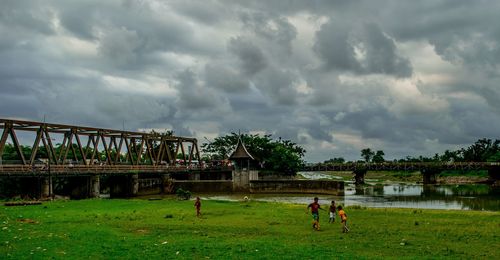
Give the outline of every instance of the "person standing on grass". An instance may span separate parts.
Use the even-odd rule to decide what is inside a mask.
[[[201,210],[201,201],[199,197],[196,197],[195,204],[194,202],[194,206],[196,209],[196,213],[197,217],[200,217],[201,215],[200,208]]]
[[[343,209],[341,205],[339,205],[338,208],[338,212],[341,219],[341,223],[343,224],[343,233],[345,233],[349,232],[349,230],[347,226],[347,215]]]
[[[320,228],[319,221],[319,209],[323,210],[318,202],[318,197],[314,197],[314,202],[308,205],[307,210],[311,207],[311,211],[313,219],[313,229],[318,230],[318,232]]]
[[[329,212],[330,216],[329,223],[334,223],[335,221],[336,211],[336,207],[335,202],[333,199],[332,201],[329,209],[330,213]]]

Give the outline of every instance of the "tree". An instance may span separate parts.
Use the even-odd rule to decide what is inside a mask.
[[[345,161],[346,160],[342,157],[335,157],[335,158],[324,161],[324,163],[344,163]]]
[[[303,162],[302,158],[306,151],[301,147],[289,140],[284,140],[280,138],[277,140],[272,140],[271,135],[243,134],[241,138],[249,153],[257,160],[263,164],[264,169],[274,171],[290,174],[295,174],[298,169],[302,166]],[[239,135],[235,133],[232,133],[228,135],[215,138],[213,142],[201,144],[202,151],[206,154],[205,156],[215,160],[227,159],[232,151],[235,149],[238,141]]]
[[[464,161],[486,162],[487,161],[498,161],[494,159],[499,158],[500,148],[500,140],[495,140],[494,142],[490,139],[482,138],[484,139],[480,139],[466,149],[462,148],[460,152],[462,156]]]
[[[375,154],[370,148],[366,148],[361,150],[361,156],[365,161],[366,162],[370,162],[372,158]]]
[[[376,163],[381,163],[385,161],[386,160],[382,157],[385,155],[383,151],[382,150],[378,150],[378,152],[377,150],[374,156],[373,155],[372,161]]]

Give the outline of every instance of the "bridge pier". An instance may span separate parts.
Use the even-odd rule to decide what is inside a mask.
[[[132,175],[110,176],[110,198],[121,197],[130,197],[137,196],[139,189],[139,181],[138,174],[130,174]]]
[[[161,193],[164,194],[169,194],[174,192],[174,185],[173,181],[170,176],[170,174],[163,174],[161,177],[161,182],[162,184],[160,188],[161,188]]]
[[[436,184],[437,182],[437,176],[441,171],[440,169],[430,168],[425,168],[421,170],[421,173],[423,177],[423,184]]]
[[[367,172],[367,169],[355,169],[353,172],[355,181],[355,185],[360,185],[365,184],[365,183],[364,179]]]
[[[40,198],[43,199],[50,198],[53,193],[53,189],[51,177],[41,177],[40,180]]]
[[[98,175],[92,175],[94,176],[90,176],[90,188],[89,197],[92,198],[96,198],[100,196],[100,176]]]
[[[498,167],[492,167],[488,169],[489,180],[492,184],[496,185],[500,185],[500,166]]]

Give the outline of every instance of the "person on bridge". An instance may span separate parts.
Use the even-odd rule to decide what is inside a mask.
[[[194,206],[196,209],[196,213],[197,217],[200,217],[201,215],[201,211],[200,213],[201,207],[201,201],[199,197],[196,197],[196,202],[195,200]]]
[[[339,205],[338,208],[338,212],[341,219],[341,223],[343,224],[343,233],[345,233],[349,232],[349,230],[347,226],[347,215],[343,209],[341,205]]]
[[[318,197],[314,197],[314,202],[309,204],[307,208],[307,211],[310,207],[313,219],[313,229],[320,231],[319,216],[319,209],[323,210],[318,202]]]

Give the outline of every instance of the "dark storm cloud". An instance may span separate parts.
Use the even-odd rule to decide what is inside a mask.
[[[388,158],[410,155],[428,155],[469,144],[482,137],[498,138],[500,115],[500,27],[496,26],[500,4],[494,1],[425,0],[421,1],[330,1],[326,0],[258,1],[117,1],[2,1],[0,16],[0,116],[39,120],[46,114],[47,121],[101,127],[135,129],[174,129],[177,134],[212,137],[234,131],[269,133],[297,142],[308,150],[307,160],[318,161],[340,156],[358,160],[360,148],[384,149]]]
[[[267,62],[266,58],[260,48],[251,42],[251,40],[242,37],[238,37],[230,40],[228,45],[229,51],[238,57],[240,62],[240,65],[244,73],[248,76],[252,76],[266,67],[268,62]]]
[[[296,76],[292,72],[272,67],[270,67],[258,75],[254,78],[254,82],[255,86],[268,96],[275,102],[282,105],[292,105],[296,104],[297,93],[293,85]]]
[[[218,88],[229,93],[236,92],[242,92],[247,91],[249,87],[249,83],[248,79],[237,70],[233,68],[219,64],[208,64],[205,68],[205,72],[206,82],[208,86],[213,86],[214,88]]]
[[[407,58],[399,57],[396,52],[396,47],[393,40],[389,38],[381,31],[379,26],[371,23],[363,24],[358,28],[350,24],[331,21],[321,26],[323,27],[316,33],[317,40],[314,46],[314,49],[319,58],[324,61],[326,69],[336,69],[354,73],[365,74],[378,73],[392,75],[399,77],[407,77],[411,76],[412,72],[411,64]]]

